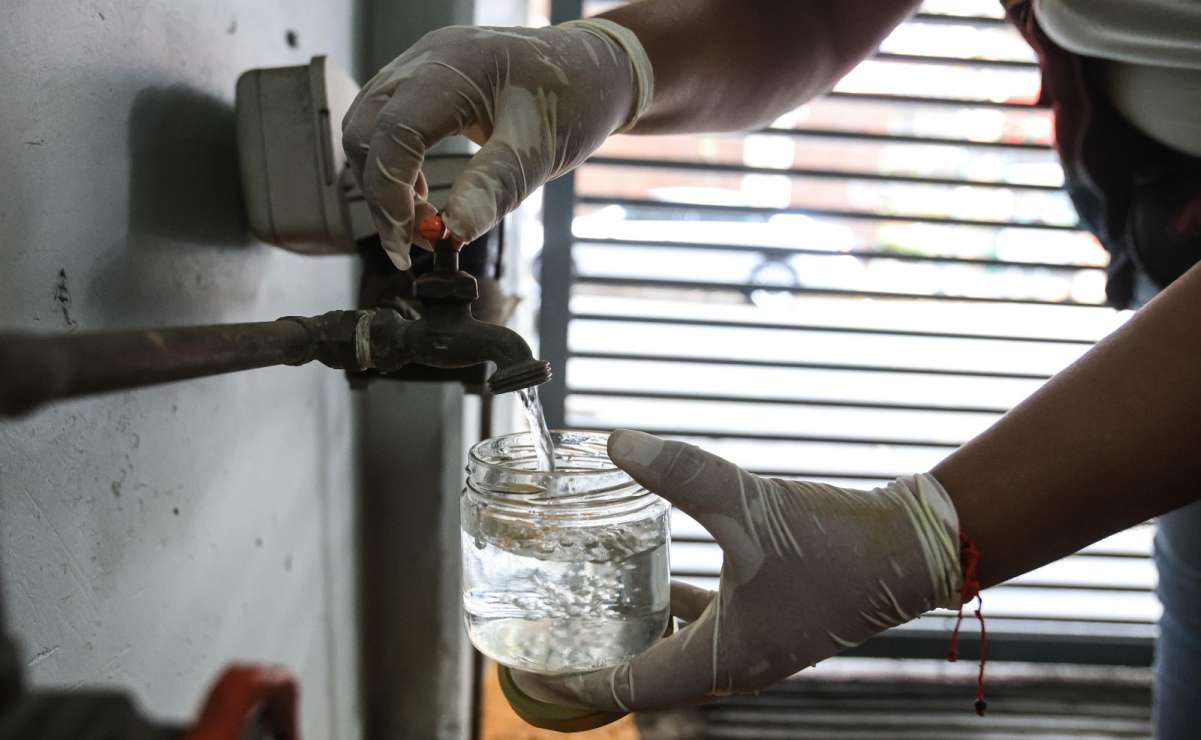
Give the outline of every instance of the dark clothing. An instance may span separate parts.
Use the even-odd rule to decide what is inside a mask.
[[[1038,55],[1042,76],[1041,103],[1050,105],[1054,114],[1056,145],[1063,167],[1067,192],[1078,212],[1082,226],[1094,233],[1112,256],[1108,269],[1107,300],[1114,308],[1134,308],[1136,276],[1141,272],[1161,290],[1201,259],[1201,158],[1193,157],[1152,140],[1128,123],[1105,98],[1095,81],[1101,61],[1069,52],[1047,37],[1037,23],[1031,0],[1003,0],[1007,15]]]

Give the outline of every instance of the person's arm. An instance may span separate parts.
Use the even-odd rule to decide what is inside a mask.
[[[661,0],[631,3],[600,15],[632,30],[640,40],[654,68],[655,94],[651,108],[641,116],[632,133],[660,134],[665,133],[744,130],[764,124],[827,90],[878,46],[884,37],[919,5],[921,0],[752,0],[744,3],[725,0]]]
[[[428,34],[366,83],[343,120],[343,146],[373,214],[384,247],[399,269],[408,268],[410,243],[425,245],[413,228],[423,215],[432,212],[422,166],[427,151],[445,137],[462,133],[483,146],[452,185],[445,210],[446,224],[456,237],[471,242],[542,184],[578,166],[614,132],[659,133],[740,129],[762,124],[831,87],[916,5],[916,0],[665,0],[633,3],[597,18],[538,29],[450,27]]]
[[[1068,554],[1091,542],[1201,497],[1201,266],[1195,266],[1116,331],[986,431],[949,456],[931,472],[947,488],[958,512],[961,528],[975,540],[982,554],[979,572],[984,585],[992,585]]]
[[[626,711],[704,700],[727,693],[757,690],[937,606],[955,608],[965,595],[958,536],[965,533],[979,548],[978,576],[985,587],[1046,564],[1112,533],[1201,498],[1201,266],[1196,266],[1114,333],[987,430],[947,458],[929,474],[902,477],[887,486],[868,492],[804,482],[757,477],[695,447],[634,432],[615,432],[608,447],[613,460],[647,488],[667,498],[709,530],[725,553],[718,592],[691,595],[693,623],[623,666],[561,678],[514,673],[516,685],[529,696],[551,704]]]

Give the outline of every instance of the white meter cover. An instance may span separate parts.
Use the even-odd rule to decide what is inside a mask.
[[[315,56],[308,65],[250,70],[239,77],[236,90],[236,109],[240,166],[245,203],[251,229],[259,239],[299,252],[313,254],[353,252],[355,239],[371,232],[369,216],[355,212],[364,207],[350,176],[341,144],[341,120],[360,89],[353,79],[324,56]]]

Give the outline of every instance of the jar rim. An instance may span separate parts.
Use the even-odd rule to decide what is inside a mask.
[[[477,465],[489,469],[554,477],[586,477],[609,475],[624,471],[610,460],[608,465],[585,469],[575,468],[547,470],[524,470],[483,458],[481,452],[487,446],[496,447],[501,445],[503,441],[521,438],[529,438],[532,446],[532,435],[528,432],[515,432],[482,440],[471,446],[468,453],[469,465]],[[606,444],[611,433],[593,430],[575,430],[553,429],[549,432],[556,441],[565,434],[575,434],[594,437],[598,442],[602,441]]]

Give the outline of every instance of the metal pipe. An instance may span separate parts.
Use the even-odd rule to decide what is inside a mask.
[[[50,337],[16,334],[0,335],[0,414],[11,415],[23,413],[47,401],[282,364],[302,364],[314,358],[314,336],[301,320],[285,319],[268,322],[92,333]]]
[[[387,374],[411,363],[441,368],[459,368],[492,362],[497,368],[486,381],[491,393],[505,393],[547,382],[551,376],[550,364],[534,359],[526,341],[506,327],[478,321],[471,314],[470,304],[479,297],[476,278],[459,269],[459,243],[450,237],[439,217],[428,227],[437,229],[434,270],[415,281],[414,294],[422,303],[422,317],[410,321],[391,308],[350,311],[332,311],[316,317],[286,317],[269,322],[85,333],[49,337],[24,334],[0,334],[0,416],[20,414],[48,401],[276,365],[302,365],[315,359],[332,368]]]
[[[458,294],[469,288],[474,296],[475,280],[465,273],[450,273],[451,280],[436,272],[423,279],[418,288],[436,295],[425,297],[425,313],[419,320],[406,320],[394,309],[332,311],[317,317],[287,317],[269,322],[43,336],[24,334],[0,334],[0,416],[21,414],[49,401],[276,365],[300,365],[315,360],[333,368],[359,372],[373,369],[385,375],[411,363],[441,368],[459,368],[491,362],[498,367],[487,380],[491,393],[505,393],[545,382],[552,375],[548,364],[533,358],[527,343],[511,329],[473,319],[468,301]]]

